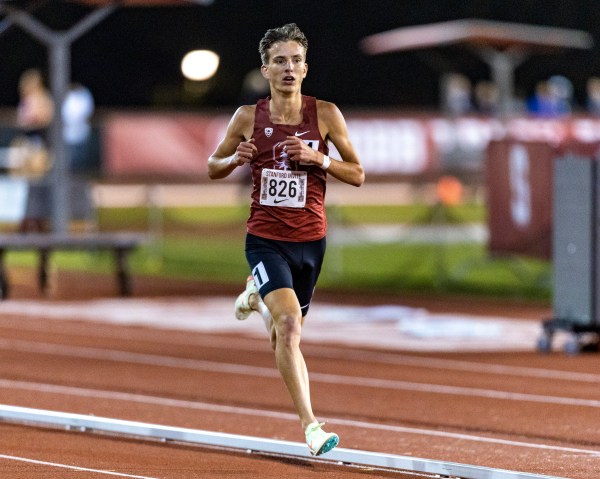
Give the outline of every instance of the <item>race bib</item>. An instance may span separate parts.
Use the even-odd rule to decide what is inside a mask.
[[[297,208],[305,207],[306,199],[307,171],[302,171],[280,170],[270,169],[262,169],[261,180],[260,205],[281,206]]]

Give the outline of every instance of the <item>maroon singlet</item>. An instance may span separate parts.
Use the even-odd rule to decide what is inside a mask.
[[[326,184],[326,172],[317,165],[303,165],[289,159],[280,145],[288,136],[298,136],[313,148],[328,155],[328,148],[319,131],[315,97],[303,96],[303,121],[298,125],[273,124],[270,119],[269,98],[258,100],[256,107],[253,136],[258,153],[251,163],[253,185],[250,215],[247,225],[247,231],[254,235],[270,239],[297,242],[319,240],[325,236],[327,227],[324,203]]]

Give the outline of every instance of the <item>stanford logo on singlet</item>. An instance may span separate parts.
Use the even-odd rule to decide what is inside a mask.
[[[274,166],[276,169],[287,170],[291,169],[291,165],[290,163],[289,156],[285,150],[283,146],[281,146],[281,142],[277,142],[273,147],[273,156]]]
[[[269,127],[266,127],[264,130],[266,137],[269,138],[272,136],[273,132],[273,128]]]

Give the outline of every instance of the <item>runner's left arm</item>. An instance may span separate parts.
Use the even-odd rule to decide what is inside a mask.
[[[329,140],[334,144],[340,155],[340,159],[332,158],[328,159],[324,154],[312,148],[306,144],[298,137],[289,136],[282,144],[292,160],[316,165],[326,169],[328,173],[343,182],[355,186],[361,186],[365,178],[364,172],[357,154],[349,138],[346,123],[342,114],[335,104],[318,100],[318,112],[319,130],[325,141]]]
[[[323,132],[326,140],[331,140],[341,156],[341,161],[332,158],[330,165],[327,169],[327,172],[342,182],[355,186],[360,186],[364,183],[365,177],[364,171],[359,158],[349,138],[346,122],[341,112],[335,104],[321,101],[318,106],[319,110],[319,124],[324,123]]]

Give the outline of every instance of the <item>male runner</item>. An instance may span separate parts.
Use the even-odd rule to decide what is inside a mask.
[[[261,314],[270,334],[278,368],[296,408],[311,454],[320,455],[336,447],[339,441],[337,434],[325,432],[313,413],[310,399],[308,371],[300,349],[301,328],[307,313],[323,260],[325,249],[326,222],[324,200],[328,173],[345,183],[359,187],[364,181],[364,172],[359,159],[348,137],[346,122],[335,104],[302,95],[301,86],[308,69],[306,58],[308,43],[306,37],[294,23],[268,30],[260,42],[261,70],[270,85],[270,97],[258,101],[256,105],[241,106],[232,117],[224,137],[208,161],[208,171],[211,179],[225,178],[238,167],[250,165],[253,183],[250,216],[247,223],[246,254],[252,275],[248,277],[245,291],[236,299],[235,312],[237,319],[246,319],[254,310]],[[333,159],[328,156],[328,141],[335,145],[341,158]]]

